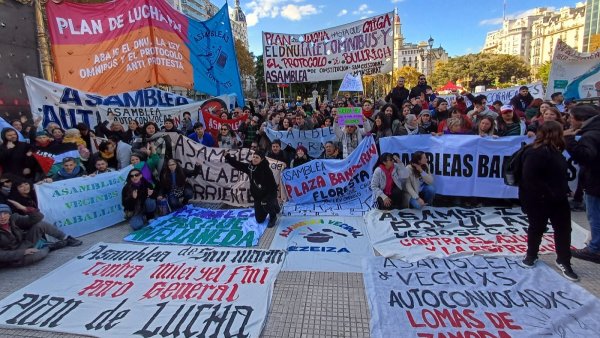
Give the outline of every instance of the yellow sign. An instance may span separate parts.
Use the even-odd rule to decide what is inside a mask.
[[[593,52],[600,48],[600,34],[595,34],[590,36],[588,52]]]

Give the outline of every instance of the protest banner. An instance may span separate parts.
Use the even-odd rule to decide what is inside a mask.
[[[289,217],[285,216],[281,220],[271,246],[272,250],[278,249],[287,250],[286,262],[282,269],[286,271],[311,271],[334,272],[362,272],[361,258],[374,256],[373,250],[364,234],[363,225],[364,221],[358,217]]]
[[[199,334],[208,337],[259,337],[267,315],[275,280],[285,259],[285,251],[271,250],[198,247],[186,247],[100,243],[50,273],[0,301],[0,326],[12,328],[62,332],[100,337],[190,337]]]
[[[204,92],[215,96],[236,92],[239,106],[243,106],[244,102],[227,5],[208,20],[201,22],[193,20],[173,8],[165,0],[132,0],[112,3],[83,4],[53,1],[45,7],[57,81],[69,86],[106,95],[162,84],[179,86]]]
[[[296,83],[343,79],[347,73],[367,75],[385,73],[392,71],[393,57],[393,31],[394,13],[390,12],[343,25],[304,34],[290,34],[266,32],[262,33],[265,81],[269,83]]]
[[[511,99],[518,94],[520,86],[515,86],[507,88],[494,90],[490,90],[486,91],[473,93],[474,96],[481,95],[486,95],[488,105],[490,105],[495,101],[500,100],[503,104],[509,104]],[[545,96],[544,85],[540,82],[534,82],[526,85],[528,88],[531,95],[535,98],[544,98]],[[450,103],[457,97],[454,95],[439,95],[438,97],[444,98],[446,100]],[[472,104],[469,99],[464,96],[463,97],[465,100],[466,105],[469,106]]]
[[[324,160],[318,158],[298,167],[287,169],[282,174],[282,181],[290,201],[296,204],[319,204],[324,203],[337,204],[339,209],[348,209],[352,208],[361,209],[371,206],[370,202],[372,194],[370,185],[373,169],[378,157],[377,150],[373,137],[365,137],[348,158],[341,160],[330,159]],[[364,205],[364,201],[369,201],[367,205]]]
[[[548,88],[546,94],[546,99],[550,100],[553,93],[558,92],[562,92],[565,99],[581,99],[600,96],[600,50],[590,53],[580,53],[561,40],[559,39],[554,50],[551,68],[548,81]]]
[[[362,77],[360,73],[359,72],[356,76],[352,76],[352,74],[348,73],[344,76],[344,77],[340,86],[339,91],[359,92],[363,92],[363,88]]]
[[[201,208],[188,205],[186,207],[174,212],[153,220],[145,227],[133,232],[125,237],[125,241],[144,243],[164,244],[199,245],[222,246],[233,246],[248,247],[257,245],[259,240],[266,228],[267,221],[260,224],[255,221],[253,209],[236,209],[218,210]]]
[[[363,125],[363,116],[361,107],[340,107],[337,114],[338,120],[338,125],[344,126],[355,125],[353,126]]]
[[[312,158],[316,158],[320,157],[324,150],[324,144],[328,141],[333,141],[336,139],[336,135],[332,127],[327,127],[323,128],[318,128],[310,130],[304,130],[294,129],[287,131],[279,131],[268,128],[265,128],[265,133],[271,141],[278,139],[281,141],[284,146],[289,146],[295,149],[300,145],[304,146],[308,150],[308,155]]]
[[[474,253],[485,255],[510,255],[525,256],[527,248],[527,228],[529,224],[527,216],[518,208],[506,208],[502,207],[469,209],[459,208],[440,208],[426,207],[421,210],[409,209],[387,211],[371,210],[366,217],[366,229],[373,246],[382,256],[412,261],[428,257],[445,257],[457,255],[468,255]],[[584,248],[588,232],[576,223],[572,223],[571,244],[573,248]],[[540,247],[540,254],[554,253],[555,249],[553,236],[551,232],[544,235]],[[548,224],[549,232],[552,227]]]
[[[364,260],[364,279],[371,317],[370,326],[371,338],[396,337],[460,337],[467,338],[550,337],[596,337],[600,331],[600,322],[596,320],[600,314],[600,303],[595,296],[576,284],[568,281],[544,263],[540,263],[533,269],[523,266],[519,259],[507,257],[486,257],[475,256],[450,259],[427,259],[412,263],[377,257]]]
[[[201,171],[191,182],[195,193],[194,201],[213,202],[219,202],[238,207],[247,207],[252,205],[253,201],[250,191],[250,186],[248,176],[225,163],[224,154],[230,154],[238,160],[249,162],[253,153],[247,148],[237,150],[207,147],[194,141],[182,135],[174,135],[171,139],[174,158],[185,168],[192,170],[196,163],[201,162]],[[281,173],[285,168],[285,163],[271,159],[267,159],[273,172],[276,182],[281,182]],[[280,201],[285,200],[285,195],[279,194]]]
[[[282,215],[291,216],[363,216],[371,210],[371,195],[367,195],[361,199],[357,198],[342,204],[321,202],[317,203],[297,204],[293,202],[289,201],[284,204],[282,208]]]
[[[40,211],[45,215],[44,220],[54,225],[69,235],[76,237],[106,228],[124,220],[124,214],[121,195],[128,174],[131,169],[130,166],[118,171],[110,172],[94,176],[81,177],[49,183],[34,184]]]
[[[229,125],[233,131],[237,131],[242,124],[248,119],[248,114],[243,114],[239,117],[232,119],[222,119],[218,116],[212,114],[202,109],[202,114],[204,122],[205,129],[209,131],[216,139],[219,133],[221,125],[225,123]]]

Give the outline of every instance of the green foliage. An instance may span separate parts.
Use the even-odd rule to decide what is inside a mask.
[[[450,81],[456,82],[459,79],[464,87],[474,88],[475,86],[484,85],[487,87],[500,83],[515,83],[528,77],[530,70],[529,65],[519,57],[505,54],[480,54],[470,54],[451,58],[446,62],[438,62],[431,77],[431,82],[434,87],[441,86]]]
[[[393,85],[396,86],[397,79],[400,77],[405,77],[405,88],[411,88],[417,85],[419,75],[421,74],[416,68],[408,66],[404,66],[404,67],[394,70],[394,81]]]
[[[544,86],[547,86],[548,81],[552,65],[551,61],[546,61],[548,62],[543,63],[538,69],[535,76],[537,80],[541,80]]]
[[[244,76],[250,76],[255,75],[255,69],[254,56],[243,44],[240,40],[236,39],[235,42],[235,46],[236,54],[241,75]]]

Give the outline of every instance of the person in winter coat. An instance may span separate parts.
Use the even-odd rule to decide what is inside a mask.
[[[571,213],[568,198],[569,189],[567,172],[568,164],[562,153],[565,147],[565,142],[563,138],[563,128],[561,124],[555,121],[546,121],[538,130],[535,140],[532,145],[527,147],[522,154],[519,175],[519,198],[523,210],[527,215],[529,223],[528,229],[527,252],[522,264],[528,267],[533,267],[538,258],[539,247],[544,233],[550,220],[554,233],[554,241],[557,257],[556,264],[568,280],[577,281],[578,277],[571,267],[571,254],[570,250],[571,242]]]
[[[371,187],[373,194],[376,199],[376,207],[381,210],[402,209],[402,189],[404,180],[409,176],[405,166],[400,162],[399,158],[395,158],[391,153],[383,153],[379,158],[375,167],[371,182]]]
[[[532,95],[530,94],[527,86],[521,86],[518,93],[512,98],[511,97],[510,103],[513,107],[515,114],[519,116],[519,118],[525,118],[525,111],[531,104],[534,99]]]
[[[37,198],[34,190],[31,183],[27,180],[23,179],[17,179],[12,183],[10,192],[7,198],[9,200],[17,202],[19,204],[28,208],[38,209]],[[25,214],[26,211],[22,210],[12,205],[11,206],[12,211],[19,214]]]
[[[424,152],[418,151],[412,154],[410,162],[407,166],[408,173],[408,177],[405,181],[403,188],[403,207],[407,206],[413,209],[420,209],[426,205],[431,205],[435,196],[435,188],[433,185],[433,175],[429,172],[428,159]]]
[[[277,220],[277,215],[280,211],[280,206],[277,199],[278,186],[276,182],[273,174],[269,166],[269,162],[265,159],[265,155],[263,151],[257,149],[252,156],[250,163],[243,163],[237,160],[227,153],[224,158],[226,162],[236,169],[243,172],[248,175],[250,183],[250,192],[253,198],[255,215],[256,222],[260,223],[264,222],[268,214],[269,220],[268,227],[274,227]]]
[[[585,201],[587,209],[587,216],[590,224],[591,234],[591,240],[585,248],[576,250],[572,250],[573,257],[590,261],[600,264],[600,112],[598,107],[587,105],[573,107],[570,111],[571,118],[570,119],[571,128],[565,132],[566,149],[574,161],[580,165],[581,172],[579,176],[585,195]]]
[[[310,158],[308,157],[307,150],[304,146],[300,145],[296,147],[296,155],[292,160],[290,166],[290,168],[294,168],[302,165],[309,162]]]
[[[526,127],[525,122],[520,119],[517,114],[514,113],[513,108],[511,105],[506,105],[501,108],[501,115],[497,118],[496,125],[497,131],[497,135],[501,137],[506,136],[516,136],[525,135],[526,131]]]
[[[191,178],[196,176],[200,173],[201,167],[199,163],[195,165],[194,170],[189,170],[181,167],[177,161],[173,159],[169,159],[166,163],[165,169],[161,170],[159,187],[160,192],[158,198],[159,201],[166,198],[171,210],[176,210],[188,204],[189,200],[194,197],[194,192],[192,186],[187,182],[187,178]]]
[[[141,171],[137,169],[132,169],[129,173],[122,191],[122,203],[126,217],[129,221],[129,223],[133,230],[137,230],[140,229],[146,225],[147,221],[153,218],[156,207],[156,197],[157,193],[153,185],[146,180],[142,175]]]
[[[409,97],[424,97],[426,102],[430,102],[435,99],[435,95],[433,92],[432,87],[427,84],[427,80],[425,75],[421,74],[418,78],[418,84],[412,88],[410,92]]]
[[[51,179],[46,179],[45,182],[59,181],[79,177],[84,176],[86,172],[82,166],[78,165],[75,159],[71,157],[65,157],[62,162],[62,168],[53,175]]]
[[[44,259],[50,251],[62,248],[68,246],[80,246],[82,242],[66,234],[52,224],[42,221],[44,217],[37,209],[27,208],[13,201],[13,206],[23,211],[25,215],[13,213],[10,207],[5,204],[0,204],[0,266],[27,266]],[[47,243],[44,238],[47,234],[55,238],[59,241],[52,243]]]
[[[397,86],[393,88],[391,92],[385,97],[385,101],[389,103],[393,104],[397,107],[401,107],[404,101],[408,99],[410,91],[405,87],[405,77],[399,77],[397,81]]]
[[[363,128],[353,125],[344,126],[340,127],[337,122],[338,116],[334,119],[333,129],[336,134],[337,140],[341,145],[342,150],[343,158],[347,158],[358,146],[364,137],[369,131],[370,123],[365,124],[365,127]]]
[[[27,143],[19,141],[17,132],[15,129],[7,127],[3,129],[1,133],[2,143],[0,146],[0,165],[2,168],[3,173],[9,173],[18,176],[32,179],[35,174],[36,168],[35,160],[32,156],[32,147]]]

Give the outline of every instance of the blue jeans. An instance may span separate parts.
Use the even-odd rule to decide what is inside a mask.
[[[594,253],[600,254],[600,197],[585,194],[585,201],[587,210],[587,214],[588,220],[590,224],[591,236],[591,240],[588,245],[588,249]]]
[[[171,209],[173,211],[177,210],[184,206],[184,204],[187,204],[189,200],[193,198],[194,194],[193,189],[189,186],[185,186],[182,197],[177,197],[175,196],[171,193],[169,193],[168,198],[168,202]],[[183,198],[183,204],[181,200],[179,199]]]
[[[426,204],[430,205],[432,202],[435,196],[435,187],[431,185],[425,185],[422,190],[419,194]],[[409,204],[410,208],[415,209],[421,209],[421,207],[419,203],[418,204],[418,199],[412,198],[410,198]]]
[[[144,210],[141,212],[132,216],[129,221],[129,223],[133,230],[138,230],[145,226],[144,214],[148,215],[154,213],[156,209],[156,200],[151,198],[147,198],[144,204]]]

